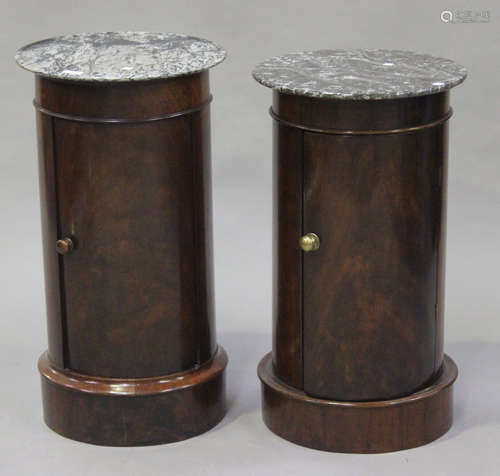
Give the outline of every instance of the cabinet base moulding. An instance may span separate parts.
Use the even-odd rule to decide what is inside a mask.
[[[312,397],[299,390],[284,383],[277,377],[273,369],[271,352],[261,360],[258,369],[258,374],[262,384],[262,409],[264,422],[271,431],[283,438],[300,445],[326,451],[350,453],[381,453],[408,449],[426,444],[438,438],[448,431],[452,424],[453,412],[453,400],[452,387],[458,373],[457,367],[451,358],[446,355],[440,374],[434,382],[425,388],[407,396],[390,400],[353,402],[328,400]]]
[[[225,370],[227,363],[227,354],[220,345],[213,359],[195,369],[165,376],[135,379],[102,378],[85,375],[66,369],[59,370],[52,366],[46,352],[40,357],[38,365],[41,374],[44,417],[46,423],[51,429],[68,438],[97,445],[116,446],[136,446],[151,445],[181,441],[205,432],[219,423],[225,414]]]

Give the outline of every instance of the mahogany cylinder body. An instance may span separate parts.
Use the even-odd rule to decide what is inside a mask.
[[[275,144],[275,291],[273,361],[277,373],[285,382],[314,396],[342,400],[371,400],[392,398],[411,393],[427,383],[436,375],[442,365],[443,271],[444,202],[445,198],[447,121],[412,132],[375,134],[379,132],[431,123],[445,116],[448,111],[447,93],[408,99],[373,101],[327,101],[275,94],[274,112],[278,120],[274,121]],[[299,247],[299,238],[309,232],[315,232],[321,239],[321,249],[304,254]],[[373,134],[332,134],[332,129],[365,131],[375,125],[380,129]],[[285,123],[280,120],[319,129],[313,132]]]
[[[410,98],[379,100],[320,99],[275,92],[271,114],[274,119],[274,287],[272,367],[263,359],[258,371],[263,383],[263,410],[265,423],[281,436],[304,445],[333,451],[376,452],[407,448],[428,442],[444,433],[451,424],[451,386],[456,376],[456,368],[451,360],[445,372],[443,366],[444,266],[446,214],[447,148],[448,120],[451,115],[447,92]],[[380,427],[394,417],[394,426],[410,424],[432,406],[439,421],[412,427],[410,433],[395,431],[400,437],[390,440]],[[320,245],[316,251],[304,252],[299,245],[300,237],[312,232],[319,237]],[[328,422],[329,428],[310,424],[319,414]],[[422,400],[422,409],[412,404],[412,396]],[[424,390],[429,386],[434,389],[431,397]],[[391,413],[397,405],[407,409]],[[279,423],[292,418],[294,424]]]
[[[227,359],[222,348],[218,352],[215,338],[212,246],[209,103],[211,99],[206,72],[162,80],[115,83],[84,83],[36,77],[36,93],[43,234],[49,344],[48,363],[40,364],[45,391],[45,416],[49,426],[69,437],[100,444],[123,445],[148,444],[179,440],[204,431],[219,421],[224,413],[223,372]],[[56,413],[71,412],[71,395],[80,388],[82,394],[77,396],[81,412],[72,428],[67,419],[56,417]],[[89,378],[102,380],[105,389],[96,396],[84,384]],[[205,412],[206,418],[193,421],[169,418],[168,412],[187,415]],[[56,253],[56,241],[70,238],[73,247],[65,254]],[[137,415],[142,414],[161,421],[162,425],[138,425]],[[164,386],[172,374],[186,378],[186,386]],[[109,382],[122,383],[124,387],[140,385],[139,392],[118,392]],[[199,372],[208,365],[217,367],[217,372]],[[71,387],[71,381],[80,379],[81,387]],[[172,398],[174,389],[184,394]],[[80,427],[88,422],[88,432]]]

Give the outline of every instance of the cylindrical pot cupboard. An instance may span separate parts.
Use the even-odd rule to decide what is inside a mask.
[[[366,453],[394,451],[426,444],[445,433],[452,424],[452,386],[458,371],[453,361],[443,353],[443,339],[448,119],[452,113],[449,103],[449,89],[465,80],[466,70],[449,60],[402,51],[370,50],[323,50],[271,58],[256,67],[253,74],[257,81],[273,89],[272,117],[274,121],[274,263],[273,350],[259,363],[264,421],[271,430],[286,439],[305,446],[330,451]]]
[[[39,360],[43,397],[44,418],[49,427],[65,436],[89,443],[118,446],[146,445],[177,441],[202,433],[217,424],[225,414],[224,370],[228,359],[223,348],[217,345],[215,335],[212,246],[209,107],[211,99],[207,69],[224,60],[225,52],[212,42],[184,35],[124,32],[75,35],[46,40],[26,46],[17,52],[17,63],[36,74],[35,108],[37,117],[41,203],[49,349]]]

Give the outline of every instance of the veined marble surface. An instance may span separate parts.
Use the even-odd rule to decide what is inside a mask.
[[[226,53],[221,47],[210,41],[190,36],[167,33],[127,32],[103,32],[101,33],[86,33],[53,38],[30,44],[18,50],[15,59],[20,66],[39,75],[59,79],[85,81],[131,81],[167,78],[195,73],[212,67],[224,60]]]
[[[356,50],[322,50],[292,54],[271,58],[259,64],[253,71],[253,76],[259,83],[284,93],[322,98],[339,99],[384,99],[428,95],[449,89],[463,82],[467,75],[466,69],[451,60],[400,50],[369,50],[360,49]]]

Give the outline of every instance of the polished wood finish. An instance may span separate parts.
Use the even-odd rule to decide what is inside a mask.
[[[367,402],[325,400],[312,397],[302,391],[287,385],[277,378],[272,368],[270,353],[260,363],[258,372],[262,383],[262,407],[264,423],[275,433],[288,440],[303,446],[322,450],[349,453],[376,453],[396,451],[412,448],[426,444],[440,437],[451,427],[453,402],[452,386],[457,376],[457,367],[450,358],[446,356],[440,375],[426,388],[407,396],[396,399]]]
[[[374,403],[402,398],[408,402],[424,388],[435,385],[443,371],[443,325],[447,142],[448,120],[451,115],[448,92],[414,98],[362,101],[317,99],[274,92],[272,115],[274,119],[274,291],[272,375],[279,383],[316,400],[297,414],[296,432],[302,427],[303,437],[295,436],[289,439],[307,441],[313,422],[307,416],[311,405],[345,401]],[[451,423],[451,384],[439,399],[448,416],[436,430],[426,430],[425,425],[415,428],[414,441],[430,441],[444,432]],[[346,430],[352,416],[339,406],[329,434],[324,433],[325,444],[313,439],[307,446],[328,449],[332,435]],[[379,436],[375,431],[369,441],[369,447],[385,451],[418,445],[413,443],[387,444],[375,441]],[[301,250],[300,239],[309,232],[318,235],[321,244],[317,250],[306,252]],[[284,414],[268,411],[267,422],[271,429],[279,427]],[[371,417],[400,418],[388,406],[387,411]],[[267,381],[263,379],[264,395],[270,394]],[[352,451],[365,451],[353,442]],[[421,409],[431,410],[427,400]]]
[[[52,118],[37,112],[36,116],[37,126],[39,177],[40,200],[43,246],[46,310],[47,318],[48,352],[52,363],[59,368],[64,368],[65,352],[65,321],[62,310],[62,300],[60,278],[60,259],[55,245],[60,235],[58,222],[57,192],[54,153]]]
[[[380,132],[422,126],[438,121],[447,115],[450,109],[449,104],[449,92],[444,92],[431,95],[400,99],[366,100],[328,100],[296,95],[283,94],[275,91],[273,95],[273,105],[272,110],[280,120],[294,123],[299,127],[310,129],[339,130],[346,134],[353,132],[365,131]]]
[[[72,390],[88,393],[111,396],[115,395],[128,396],[142,396],[159,394],[189,388],[218,377],[223,373],[228,361],[227,354],[223,348],[219,347],[213,357],[200,366],[184,371],[161,376],[142,378],[123,379],[119,378],[98,377],[82,374],[69,369],[59,370],[52,365],[49,357],[46,352],[39,358],[38,367],[41,376],[56,385]]]
[[[439,244],[439,231],[441,227],[443,147],[447,126],[440,125],[417,133],[361,137],[304,133],[304,231],[317,233],[321,240],[321,249],[303,255],[304,297],[304,390],[311,395],[338,400],[371,400],[388,399],[409,394],[430,382],[440,368],[435,368],[436,311],[437,303]]]
[[[302,256],[299,250],[299,239],[302,233],[302,132],[282,125],[276,122],[273,124],[274,140],[273,192],[274,196],[273,219],[273,328],[273,362],[280,377],[286,383],[301,389],[303,384],[302,325]]]
[[[130,445],[177,441],[204,431],[222,418],[224,405],[223,376],[215,378],[201,371],[216,353],[212,245],[209,102],[208,72],[173,79],[124,83],[82,83],[37,77],[35,104],[39,120],[42,208],[48,312],[50,368],[66,376],[83,375],[95,379],[118,379],[119,386],[128,380],[148,379],[165,382],[165,376],[197,375],[189,393],[183,386],[170,389],[169,396],[148,390],[138,401],[120,400],[131,396],[112,393],[103,395],[94,388],[72,388],[43,374],[45,418],[50,427],[69,437],[98,444]],[[59,256],[64,241],[71,240],[72,246]],[[72,413],[78,404],[82,406],[81,417]],[[122,413],[130,425],[119,423]],[[211,402],[206,409],[203,397]],[[137,412],[134,417],[123,412]]]
[[[101,445],[124,446],[139,446],[180,441],[207,431],[221,420],[225,413],[225,369],[227,362],[227,354],[220,348],[214,357],[203,365],[186,372],[146,379],[106,379],[87,376],[70,371],[58,371],[52,367],[44,354],[40,359],[39,368],[41,373],[45,420],[48,426],[59,434],[80,441]]]
[[[194,194],[193,185],[194,165],[191,149],[190,117],[184,116],[168,120],[137,124],[91,124],[55,119],[54,137],[59,191],[60,228],[62,236],[74,236],[75,250],[63,260],[68,356],[67,367],[85,374],[122,378],[162,375],[188,369],[196,365],[199,345],[197,333],[198,316],[197,311],[194,241]]]
[[[208,70],[201,73],[164,80],[107,83],[52,80],[36,75],[35,84],[35,103],[48,111],[58,114],[74,116],[83,120],[107,119],[114,118],[119,121],[136,120],[150,120],[160,116],[182,112],[199,106],[207,102],[210,98]]]
[[[197,303],[196,313],[199,317],[197,329],[199,346],[198,351],[198,361],[203,362],[211,358],[216,349],[215,318],[214,280],[213,261],[212,205],[210,145],[210,111],[208,105],[201,110],[192,114],[191,123],[193,163],[193,187],[195,191],[202,191],[193,196],[193,213],[195,233],[193,247],[195,255],[194,260],[195,273],[198,278],[195,282],[196,303]]]
[[[438,246],[437,279],[437,290],[436,295],[437,299],[436,308],[436,324],[435,347],[435,368],[439,369],[443,363],[444,355],[444,321],[445,299],[445,284],[446,244],[447,202],[448,159],[448,128],[446,125],[445,132],[446,136],[440,145],[442,148],[442,160],[439,180],[439,184],[441,195],[441,207],[439,211],[439,222],[437,232],[439,242]]]

